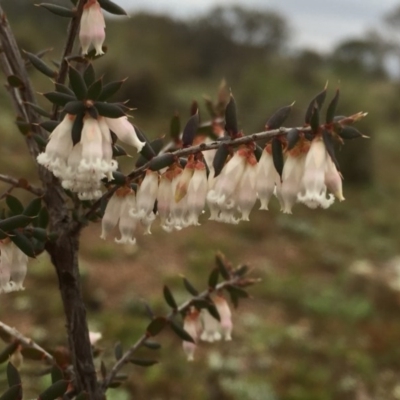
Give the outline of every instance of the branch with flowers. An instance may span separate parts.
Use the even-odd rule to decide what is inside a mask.
[[[182,130],[180,118],[176,115],[171,120],[169,144],[160,138],[151,141],[140,128],[130,124],[127,103],[110,101],[123,84],[124,80],[105,83],[102,77],[97,79],[94,65],[97,58],[104,56],[105,24],[102,9],[117,15],[127,15],[123,9],[110,0],[72,0],[73,8],[47,3],[38,4],[45,10],[70,20],[64,52],[56,70],[43,60],[43,52],[20,51],[4,11],[0,6],[0,67],[7,79],[7,87],[16,115],[16,126],[25,137],[31,154],[37,163],[42,188],[36,188],[24,181],[0,174],[0,180],[12,185],[3,195],[7,206],[0,215],[0,294],[23,290],[28,260],[45,252],[49,254],[57,275],[65,313],[72,372],[62,379],[53,381],[53,398],[63,395],[71,385],[73,394],[80,398],[81,394],[91,399],[103,399],[105,391],[114,381],[119,371],[137,349],[166,326],[170,326],[184,341],[184,351],[192,359],[198,339],[217,340],[223,335],[229,340],[231,327],[230,312],[226,302],[219,294],[226,289],[234,303],[248,294],[241,287],[255,282],[243,277],[246,271],[229,269],[219,258],[217,267],[209,278],[209,289],[200,294],[185,280],[186,289],[195,297],[178,307],[168,287],[164,291],[165,300],[174,310],[166,317],[154,317],[146,332],[124,355],[119,348],[117,362],[107,375],[102,368],[103,380],[99,382],[93,360],[93,354],[82,295],[78,259],[79,233],[91,221],[102,221],[101,238],[106,239],[117,225],[121,236],[114,241],[121,244],[136,244],[136,230],[141,229],[149,235],[154,221],[158,218],[162,229],[169,232],[199,225],[205,208],[209,208],[211,221],[233,224],[249,220],[251,211],[259,199],[261,210],[268,210],[269,201],[276,196],[284,213],[291,214],[296,202],[312,208],[329,208],[335,200],[344,201],[340,168],[335,155],[335,146],[347,140],[366,137],[352,125],[367,114],[362,112],[349,116],[335,115],[340,93],[338,89],[328,105],[323,123],[322,111],[327,92],[327,86],[313,98],[306,109],[303,125],[296,128],[282,128],[294,104],[281,108],[268,119],[263,132],[246,135],[238,126],[236,101],[225,85],[220,86],[217,103],[205,99],[211,121],[201,123],[197,104],[192,107],[191,115]],[[54,81],[54,90],[42,94],[52,105],[51,111],[39,106],[26,67],[31,66]],[[125,174],[120,169],[117,158],[128,155],[121,142],[135,148],[139,154],[131,171]],[[25,206],[10,192],[17,186],[39,196]],[[183,329],[172,320],[180,313],[184,314]],[[19,385],[16,378],[11,380],[10,390]],[[80,50],[73,51],[79,35]],[[218,273],[226,280],[217,285]]]

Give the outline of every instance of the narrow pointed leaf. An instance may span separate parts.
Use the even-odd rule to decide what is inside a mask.
[[[124,148],[118,145],[114,145],[112,149],[113,151],[113,158],[121,156],[125,156],[128,155],[128,154]]]
[[[121,342],[117,342],[114,347],[114,354],[117,361],[119,361],[123,356],[123,350]]]
[[[31,125],[30,123],[23,120],[19,117],[18,116],[15,122],[19,130],[23,135],[27,135],[31,130]]]
[[[47,143],[47,142],[43,137],[38,134],[33,134],[32,136],[35,141],[38,145],[40,149],[44,149],[46,147]]]
[[[271,142],[272,149],[272,153],[274,166],[279,175],[282,181],[282,174],[284,165],[284,161],[282,145],[281,141],[277,138],[273,138]]]
[[[81,73],[73,67],[70,64],[68,70],[69,82],[72,90],[76,96],[78,100],[83,100],[86,98],[87,92],[87,87],[83,77]]]
[[[222,320],[221,319],[218,311],[214,303],[209,303],[208,307],[207,308],[208,312],[218,321]]]
[[[119,105],[111,103],[106,103],[95,101],[94,105],[101,116],[103,116],[109,118],[119,118],[127,115],[125,113]]]
[[[148,348],[152,350],[157,350],[161,348],[161,345],[158,343],[154,341],[150,341],[148,340],[144,342],[143,345]]]
[[[34,103],[26,102],[32,109],[40,115],[47,118],[51,118],[51,113],[47,111],[35,104]]]
[[[64,376],[62,371],[58,366],[54,365],[51,369],[51,379],[52,383],[55,383],[64,379]]]
[[[232,95],[231,94],[229,103],[227,105],[225,112],[225,130],[231,138],[236,136],[238,132],[237,114],[236,109],[236,103]]]
[[[6,198],[6,203],[9,208],[12,212],[14,214],[19,215],[17,214],[22,214],[24,210],[24,207],[20,201],[14,196],[9,194]]]
[[[178,114],[175,114],[172,118],[170,124],[170,137],[176,142],[178,142],[180,138],[181,129],[180,118]]]
[[[99,3],[102,8],[112,14],[117,15],[128,15],[125,10],[113,2],[109,0],[98,0]]]
[[[177,334],[177,336],[181,338],[182,340],[190,342],[195,343],[195,342],[191,335],[174,321],[170,321],[170,325],[172,330]]]
[[[58,398],[63,396],[67,390],[69,385],[69,381],[61,380],[54,383],[48,388],[43,392],[40,394],[38,400],[55,400]]]
[[[136,365],[144,367],[149,367],[159,363],[159,361],[155,360],[149,360],[133,358],[128,360],[130,361],[129,362]]]
[[[0,353],[0,364],[1,364],[9,360],[9,358],[15,351],[18,347],[19,346],[19,342],[17,341],[13,341],[13,342],[7,345]]]
[[[12,232],[12,236],[10,236],[10,238],[17,247],[25,254],[29,257],[33,258],[37,257],[36,256],[33,245],[31,240],[27,238],[24,234],[19,231],[16,230]]]
[[[91,85],[88,90],[87,97],[88,99],[95,100],[99,97],[102,91],[103,83],[103,82],[102,78],[100,78]]]
[[[32,220],[32,218],[25,215],[16,215],[0,221],[0,230],[4,231],[5,232],[9,232],[15,229],[22,228],[26,227]]]
[[[122,81],[116,81],[108,83],[103,86],[102,91],[98,99],[100,101],[105,101],[107,100],[117,92],[121,87],[125,80],[120,80]]]
[[[96,80],[95,75],[95,71],[92,63],[89,62],[84,72],[83,77],[87,87],[90,87],[95,81]]]
[[[345,126],[337,131],[338,135],[343,139],[348,140],[355,139],[363,137],[364,138],[368,138],[359,131],[355,128],[351,126]]]
[[[231,286],[227,286],[226,289],[228,292],[233,293],[240,298],[248,298],[249,296],[249,295],[246,291],[239,287],[232,285]]]
[[[315,105],[313,112],[311,117],[310,124],[312,131],[314,134],[318,133],[320,125],[320,113],[319,108]]]
[[[287,150],[289,151],[293,149],[299,141],[300,135],[299,131],[295,128],[291,128],[293,129],[290,129],[286,136],[287,142]]]
[[[329,124],[333,122],[335,114],[339,99],[339,89],[337,89],[334,97],[331,101],[328,107],[326,115],[326,123]]]
[[[216,285],[217,287],[219,276],[219,270],[218,268],[214,268],[211,272],[208,279],[208,284],[209,288],[215,289]]]
[[[23,211],[23,214],[29,217],[33,218],[38,216],[41,209],[41,198],[34,198]]]
[[[75,97],[68,94],[63,93],[59,92],[48,92],[43,94],[44,97],[54,104],[58,106],[65,106],[67,103],[71,101],[75,101],[76,99]]]
[[[187,278],[183,277],[183,282],[186,289],[190,294],[194,296],[198,296],[199,295],[199,291],[191,284]]]
[[[175,156],[171,153],[166,153],[161,155],[160,155],[152,159],[149,164],[149,169],[153,171],[157,171],[171,165],[175,162]]]
[[[92,118],[97,120],[99,116],[99,114],[96,108],[94,107],[89,107],[87,110],[88,113]]]
[[[191,301],[191,306],[194,306],[197,310],[206,309],[209,307],[210,303],[208,300],[202,299],[195,299]]]
[[[327,152],[331,158],[332,161],[335,165],[338,171],[340,172],[340,167],[335,155],[334,143],[333,138],[329,131],[325,130],[324,130],[322,135],[323,139]]]
[[[323,104],[326,97],[327,90],[326,86],[323,91],[316,95],[311,101],[307,109],[305,117],[305,122],[306,124],[310,124],[312,115],[313,114],[313,110],[315,106],[316,105],[318,109],[321,109]]]
[[[38,222],[38,226],[42,228],[46,228],[48,226],[49,222],[49,216],[48,211],[46,207],[44,207],[40,210],[39,215],[37,221]]]
[[[84,112],[85,108],[84,102],[77,100],[74,101],[68,102],[64,107],[63,111],[69,114],[76,115]]]
[[[199,125],[199,115],[197,111],[188,121],[183,131],[182,138],[182,143],[183,147],[187,147],[192,145],[194,139]]]
[[[173,309],[177,309],[177,304],[170,289],[165,285],[164,284],[163,292],[164,298],[168,305]]]
[[[72,96],[75,101],[76,99],[74,92],[67,86],[63,84],[57,83],[55,84],[56,92],[57,92],[66,94]]]
[[[276,111],[268,120],[265,125],[266,130],[271,130],[279,128],[283,124],[290,114],[293,104],[291,104],[291,105],[283,107]]]
[[[23,89],[25,86],[22,80],[18,76],[14,75],[11,75],[7,77],[7,81],[10,86],[16,88]]]
[[[164,146],[164,137],[159,138],[155,139],[149,143],[151,144],[150,145],[154,151],[156,155],[158,155]]]
[[[71,9],[53,4],[46,3],[42,3],[37,5],[46,9],[52,13],[59,16],[67,18],[71,18],[75,15],[74,14],[73,10]]]
[[[161,332],[164,329],[168,322],[166,318],[162,317],[156,317],[151,321],[146,330],[147,335],[150,336],[155,336]]]
[[[20,375],[18,371],[15,367],[10,361],[7,365],[7,379],[9,387],[10,387],[21,384],[21,380]]]
[[[24,51],[24,52],[28,59],[35,68],[42,73],[47,76],[51,78],[53,78],[57,77],[57,72],[55,71],[51,68],[40,58],[36,55],[29,52]]]
[[[83,112],[79,114],[78,114],[75,119],[73,123],[71,134],[72,141],[74,146],[78,143],[80,143],[83,126],[83,122],[84,114]]]
[[[6,390],[0,397],[0,400],[21,400],[22,398],[22,389],[21,385],[15,385]]]
[[[45,121],[39,124],[39,126],[48,132],[53,132],[55,128],[59,125],[59,123],[58,121],[48,120],[49,121]]]
[[[221,172],[224,166],[229,155],[229,147],[223,144],[217,149],[213,161],[214,173],[214,177],[217,177]]]
[[[229,271],[226,266],[224,256],[220,253],[218,253],[215,258],[217,267],[222,277],[226,280],[230,279],[231,276],[230,275]]]

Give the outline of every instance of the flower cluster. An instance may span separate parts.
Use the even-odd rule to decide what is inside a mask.
[[[91,45],[95,48],[96,56],[104,54],[102,48],[105,38],[105,22],[101,7],[97,0],[88,0],[84,6],[80,24],[79,38],[82,50],[82,54],[87,54]]]
[[[113,158],[111,132],[114,132],[119,139],[127,144],[134,146],[140,151],[144,145],[137,137],[134,127],[128,122],[127,117],[122,117],[113,119],[99,116],[97,120],[88,115],[84,115],[80,141],[74,145],[72,135],[74,123],[77,116],[67,113],[62,121],[51,134],[49,141],[44,152],[37,157],[38,163],[49,169],[54,175],[60,179],[64,188],[77,193],[81,200],[98,199],[101,195],[101,179],[112,180],[112,174],[119,166]]]
[[[261,210],[268,210],[269,202],[274,193],[280,204],[282,212],[290,214],[295,203],[302,203],[311,208],[327,208],[333,204],[335,195],[339,201],[344,200],[342,189],[342,178],[330,156],[321,137],[317,136],[310,142],[304,138],[300,139],[294,148],[286,152],[286,157],[281,178],[275,168],[271,148],[271,144],[267,144],[258,162],[255,157],[253,145],[242,146],[229,157],[219,175],[215,177],[214,169],[210,167],[208,177],[206,167],[201,155],[190,156],[184,169],[179,163],[175,163],[160,173],[148,169],[142,182],[138,184],[136,193],[129,189],[131,210],[128,217],[124,218],[124,224],[130,220],[132,240],[122,240],[123,243],[134,242],[133,235],[139,221],[146,229],[146,233],[150,233],[150,226],[158,214],[163,229],[168,232],[199,224],[199,218],[207,204],[210,211],[210,220],[234,224],[244,221],[249,221],[249,215],[258,198]],[[120,201],[121,195],[118,191],[110,199],[103,220],[103,239],[116,224],[123,212],[121,204],[129,204]],[[127,192],[122,190],[123,196]]]
[[[212,299],[220,317],[220,322],[216,319],[205,309],[203,309],[199,312],[195,307],[191,307],[185,316],[183,326],[185,330],[193,339],[194,343],[186,341],[183,342],[183,348],[189,362],[194,360],[194,354],[199,340],[210,342],[220,341],[222,338],[227,341],[232,340],[231,335],[233,326],[232,321],[230,308],[225,298],[218,294],[213,297]]]
[[[24,290],[23,284],[27,271],[28,258],[9,238],[0,241],[0,293],[7,293],[15,291]]]

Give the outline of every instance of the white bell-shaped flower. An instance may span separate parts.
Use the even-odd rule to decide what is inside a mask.
[[[233,327],[231,310],[225,298],[217,294],[213,299],[215,305],[220,316],[220,329],[224,340],[228,341],[233,340],[231,336]]]
[[[274,192],[276,183],[280,182],[280,178],[274,166],[273,159],[271,152],[270,145],[267,145],[262,154],[257,167],[256,185],[256,189],[257,195],[261,203],[260,210],[268,210],[268,203]]]
[[[140,141],[132,124],[128,121],[127,117],[123,116],[123,117],[113,119],[111,118],[104,118],[110,130],[116,134],[119,140],[129,145],[134,146],[139,153],[146,143]]]
[[[242,215],[241,220],[245,221],[249,221],[249,216],[252,209],[257,199],[256,185],[257,173],[257,162],[253,154],[252,157],[249,157],[246,162],[246,166],[240,181],[238,185],[236,200],[238,208]]]
[[[193,308],[185,315],[183,323],[183,329],[194,339],[194,343],[187,341],[183,341],[182,345],[188,361],[194,361],[194,354],[197,347],[197,343],[199,338],[199,336],[201,329],[201,325],[199,316],[199,312]]]
[[[342,178],[330,156],[328,155],[327,159],[327,163],[325,173],[325,183],[329,191],[334,194],[336,198],[340,201],[346,200],[343,196],[342,183]]]
[[[199,217],[204,209],[208,190],[208,186],[206,168],[203,162],[197,161],[195,167],[194,172],[189,184],[187,192],[187,205],[188,215],[187,219],[189,225],[200,225],[198,221]]]

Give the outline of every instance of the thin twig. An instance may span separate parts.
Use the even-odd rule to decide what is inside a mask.
[[[43,359],[53,364],[55,363],[54,357],[31,339],[26,337],[19,332],[19,331],[14,328],[7,325],[0,321],[0,329],[1,329],[8,334],[16,339],[23,345],[28,348],[31,348],[39,351],[44,354],[43,355]]]
[[[105,391],[113,381],[117,374],[129,360],[129,359],[137,349],[141,347],[145,341],[151,337],[148,333],[144,333],[124,354],[116,363],[105,378],[102,384],[102,389]],[[167,314],[166,319],[171,320],[173,316],[185,310],[192,305],[194,301],[206,299],[211,293],[224,289],[225,287],[237,284],[244,279],[242,276],[235,276],[230,279],[220,283],[213,289],[208,289],[204,291],[198,295],[190,299],[183,303],[177,308]]]
[[[7,183],[12,185],[12,188],[21,188],[34,194],[38,196],[42,196],[43,195],[43,191],[41,188],[35,187],[30,184],[24,179],[16,179],[9,176],[8,175],[0,174],[0,181]]]

